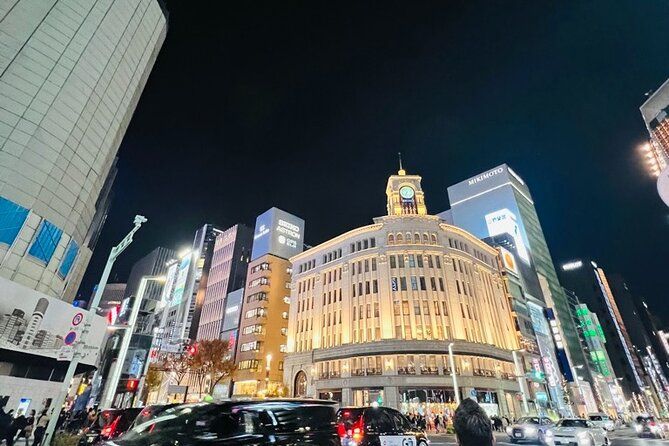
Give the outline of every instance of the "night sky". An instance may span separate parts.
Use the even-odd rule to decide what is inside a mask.
[[[406,171],[422,175],[428,210],[433,214],[448,208],[446,187],[506,161],[529,184],[555,263],[582,255],[596,259],[607,272],[623,274],[636,294],[646,298],[654,312],[669,321],[669,307],[666,303],[667,258],[669,251],[669,210],[658,198],[653,180],[643,170],[636,147],[648,137],[638,109],[647,91],[658,87],[669,75],[669,5],[666,1],[516,2],[312,2],[201,2],[167,1],[170,30],[120,149],[114,202],[80,292],[86,298],[98,279],[111,246],[127,233],[137,212],[149,219],[116,265],[111,277],[124,282],[133,263],[158,245],[179,248],[191,244],[195,229],[207,222],[226,227],[241,221],[253,226],[256,215],[274,205],[306,219],[306,242],[314,245],[385,214],[385,182],[397,169],[397,151],[402,151]]]

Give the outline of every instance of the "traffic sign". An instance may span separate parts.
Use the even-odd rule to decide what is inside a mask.
[[[77,334],[75,331],[71,331],[65,336],[63,341],[65,345],[69,346],[73,344],[77,338]]]

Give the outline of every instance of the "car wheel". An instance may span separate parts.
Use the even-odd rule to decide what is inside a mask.
[[[418,442],[418,446],[428,446],[428,444],[424,441],[422,440]]]

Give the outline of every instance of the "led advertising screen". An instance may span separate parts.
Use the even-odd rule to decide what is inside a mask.
[[[2,355],[2,350],[11,350],[63,360],[71,359],[84,327],[87,314],[89,325],[86,343],[90,348],[84,349],[85,356],[79,361],[93,366],[96,362],[98,353],[105,336],[107,326],[105,317],[100,316],[61,300],[53,298],[19,284],[0,277],[0,359]]]
[[[174,286],[174,290],[172,296],[171,305],[179,305],[182,301],[186,283],[188,276],[189,269],[191,262],[191,254],[187,254],[181,261],[179,265],[177,274]]]
[[[240,316],[244,291],[243,287],[230,293],[226,296],[225,312],[222,327],[222,331],[226,331],[239,328]]]
[[[302,252],[304,243],[304,220],[291,214],[276,208],[272,208],[257,217],[256,222],[251,259],[254,260],[263,255],[267,254],[271,254],[281,258],[288,259],[293,256]]]

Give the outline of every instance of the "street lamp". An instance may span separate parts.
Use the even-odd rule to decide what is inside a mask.
[[[117,257],[132,243],[134,234],[137,232],[143,223],[147,222],[147,218],[141,215],[136,215],[133,222],[135,226],[130,231],[120,242],[120,243],[111,249],[108,259],[97,287],[96,292],[90,304],[90,310],[84,314],[84,328],[88,327],[91,313],[96,311],[107,283],[112,267]],[[80,348],[86,346],[85,341],[89,330],[85,329],[76,345],[72,360],[71,360],[64,378],[61,391],[55,400],[52,402],[54,410],[58,408],[58,413],[53,413],[50,418],[44,436],[44,445],[49,446],[59,418],[58,416],[67,395],[69,385],[76,371],[79,361]]]
[[[451,374],[456,403],[459,407],[461,401],[459,391],[456,372],[453,351],[453,347],[454,343],[450,342],[448,348],[449,358],[449,362],[451,370]]]
[[[512,351],[512,355],[514,363],[516,375],[521,392],[523,408],[525,415],[529,414],[529,408],[527,394],[528,393],[526,380],[518,358],[518,353],[522,353],[526,351],[526,349]]]
[[[137,296],[135,297],[128,322],[121,336],[122,337],[121,344],[116,362],[112,364],[106,383],[102,398],[101,397],[100,408],[104,409],[112,407],[114,398],[127,354],[131,339],[135,326],[141,304],[149,281],[157,281],[162,282],[166,279],[162,276],[144,276],[141,280],[138,289]]]

